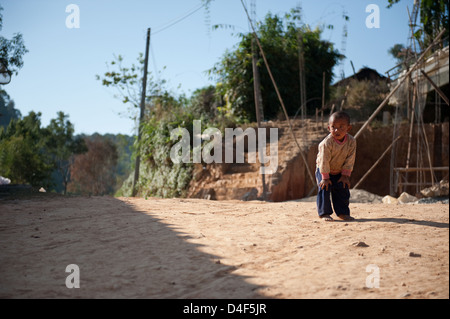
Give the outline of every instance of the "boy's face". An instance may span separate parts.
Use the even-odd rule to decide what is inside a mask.
[[[350,131],[352,127],[348,122],[346,119],[331,119],[328,125],[328,130],[332,135],[333,137],[341,142],[345,139],[346,134]]]

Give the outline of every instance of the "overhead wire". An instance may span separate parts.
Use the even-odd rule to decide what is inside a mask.
[[[200,3],[179,17],[165,23],[160,26],[155,28],[155,31],[152,31],[152,36],[162,32],[179,23],[205,7],[206,3]],[[155,76],[159,84],[161,82],[160,79],[160,74],[159,74],[157,69],[156,60],[153,48],[154,44],[150,47],[154,70]]]
[[[185,19],[189,17],[204,7],[205,7],[206,3],[200,3],[200,4],[193,8],[183,15],[173,21],[170,21],[163,25],[155,29],[157,30],[152,33],[154,35],[155,35],[177,24]]]

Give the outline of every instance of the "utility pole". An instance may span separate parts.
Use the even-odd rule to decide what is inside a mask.
[[[151,30],[149,27],[147,30],[147,36],[145,53],[144,70],[142,87],[140,107],[140,113],[138,129],[138,140],[137,138],[138,150],[135,165],[135,171],[133,183],[132,194],[133,198],[137,192],[136,186],[139,178],[140,160],[140,152],[139,145],[141,138],[141,128],[144,116],[145,108],[146,89],[147,85],[148,60],[150,41],[150,36]]]

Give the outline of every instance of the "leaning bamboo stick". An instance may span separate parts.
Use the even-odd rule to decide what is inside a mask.
[[[409,131],[408,144],[407,156],[406,163],[406,167],[408,168],[410,163],[410,159],[412,142],[413,127],[414,121],[415,108],[416,98],[416,85],[414,82],[413,93],[413,98],[411,110],[411,118]]]
[[[385,151],[379,158],[366,173],[355,185],[352,189],[356,189],[364,180],[374,169],[389,151],[393,146],[401,137],[402,136],[398,136],[390,145]]]
[[[449,103],[449,99],[447,97],[442,91],[431,79],[422,69],[421,72],[423,75],[430,83],[436,91],[445,102],[448,105],[450,105]]]
[[[413,172],[424,171],[428,171],[431,169],[428,167],[413,167],[405,168],[401,167],[403,168],[394,168],[394,171],[405,173],[403,172]],[[448,171],[449,169],[449,167],[447,166],[445,167],[433,167],[433,170],[436,171]]]
[[[309,167],[308,162],[305,156],[304,152],[297,139],[293,131],[292,125],[290,120],[282,98],[275,80],[272,73],[265,54],[264,50],[263,50],[252,21],[243,0],[240,1],[244,9],[253,32],[253,34],[258,46],[270,78],[271,80],[282,108],[285,115],[288,126],[292,137],[299,150],[299,152],[305,165],[308,174],[313,185],[316,183],[314,176]]]

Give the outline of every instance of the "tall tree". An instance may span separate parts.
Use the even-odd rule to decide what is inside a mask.
[[[282,18],[277,15],[268,14],[263,22],[258,25],[256,31],[289,115],[294,115],[300,106],[299,63],[299,38],[302,39],[306,80],[307,99],[318,98],[320,101],[322,94],[322,81],[323,71],[326,75],[326,97],[329,97],[329,85],[333,77],[332,70],[341,56],[331,43],[320,39],[322,31],[319,27],[312,31],[309,26],[305,25],[301,27],[297,26],[300,19],[300,14],[298,10],[293,10]],[[252,121],[256,119],[254,104],[252,63],[252,33],[240,34],[241,40],[234,51],[226,52],[222,60],[209,71],[210,75],[218,77],[217,89],[225,98],[226,107],[232,112]],[[264,114],[267,119],[273,119],[280,110],[278,98],[262,58],[257,63],[260,70],[262,96],[264,108]],[[322,103],[313,100],[307,107],[310,114]]]
[[[88,151],[83,154],[79,154],[74,157],[74,160],[71,164],[72,179],[68,187],[68,192],[85,193],[92,195],[104,195],[114,193],[116,186],[115,172],[118,158],[117,147],[110,139],[96,135],[91,138],[86,138],[85,141]]]
[[[46,130],[42,129],[40,119],[41,113],[31,112],[22,119],[12,120],[5,131],[0,131],[0,175],[10,178],[13,183],[28,183],[37,187],[49,187],[51,184],[51,173],[53,168],[47,155],[45,144]]]
[[[85,143],[83,139],[74,137],[74,126],[68,119],[68,115],[66,115],[62,112],[58,112],[56,119],[52,119],[46,129],[48,137],[46,144],[47,149],[55,170],[55,178],[59,181],[56,185],[56,191],[62,191],[65,195],[67,191],[67,185],[71,177],[71,163],[75,154],[85,153],[87,150]]]
[[[449,34],[449,0],[420,0],[420,27],[416,30],[414,36],[421,45],[423,51],[435,38],[441,30],[445,29],[446,31],[442,38],[448,38]],[[388,0],[388,9],[401,0]]]
[[[23,36],[19,33],[15,33],[11,41],[0,35],[0,63],[9,70],[10,74],[17,74],[19,69],[23,66],[23,55],[28,52],[24,44]],[[0,31],[2,30],[3,22],[3,17],[2,13],[3,9],[0,4]]]
[[[17,109],[15,108],[15,104],[14,102],[6,92],[5,90],[0,90],[0,130],[5,129],[7,127],[11,120],[16,120],[20,118],[21,118],[21,112]]]
[[[5,130],[0,130],[0,174],[11,179],[12,183],[28,183],[34,186],[58,191],[56,192],[64,191],[70,176],[70,170],[69,163],[72,155],[85,151],[84,141],[73,137],[73,133],[74,129],[67,116],[63,112],[59,112],[57,119],[52,119],[48,127],[41,127],[41,113],[30,112],[27,116],[19,119],[12,120]]]

